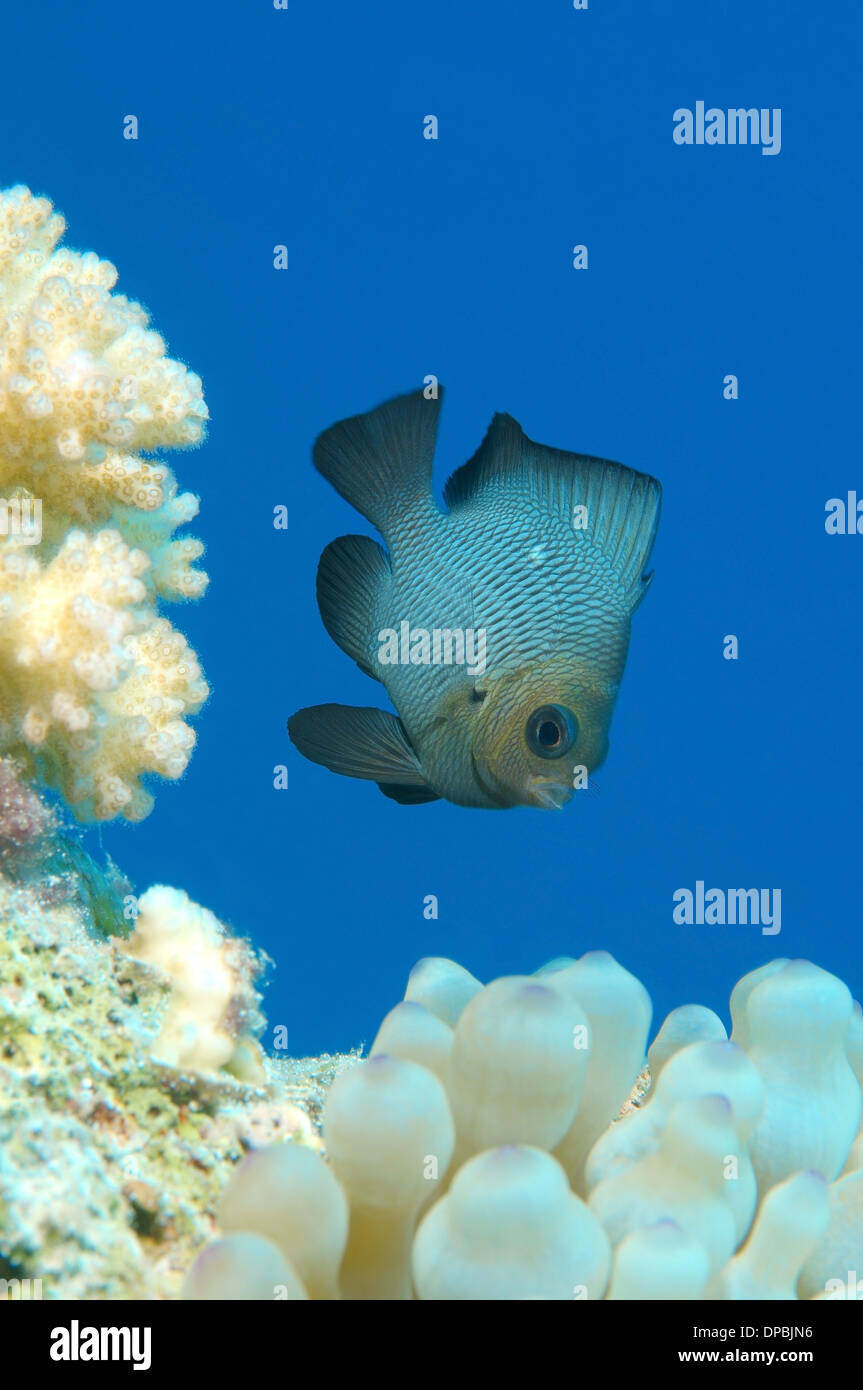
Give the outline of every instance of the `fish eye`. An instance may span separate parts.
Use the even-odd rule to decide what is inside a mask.
[[[547,705],[541,707],[532,713],[527,723],[526,738],[528,746],[533,753],[542,758],[555,759],[563,756],[570,750],[578,735],[578,723],[574,714],[563,706]]]

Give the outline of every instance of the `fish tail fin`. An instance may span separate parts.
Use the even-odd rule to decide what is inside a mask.
[[[632,609],[641,602],[653,577],[653,572],[645,573],[657,532],[661,506],[661,484],[651,476],[609,461],[591,459],[582,476],[592,535],[614,566]]]
[[[314,446],[313,457],[315,466],[337,491],[386,537],[390,518],[421,507],[435,506],[431,491],[431,478],[439,415],[443,391],[440,387],[437,398],[427,399],[422,389],[389,401],[369,412],[354,416],[337,423],[319,436]]]
[[[584,527],[612,563],[621,582],[629,607],[634,608],[644,595],[651,576],[644,576],[658,525],[662,490],[658,480],[613,461],[549,448],[529,439],[513,416],[496,413],[484,439],[474,456],[451,476],[444,491],[444,501],[452,512],[468,507],[478,498],[492,492],[521,500],[534,496],[544,509],[565,515],[572,524],[577,505],[586,509],[588,521]]]
[[[325,627],[332,639],[370,676],[380,680],[379,672],[373,668],[372,641],[378,626],[375,615],[379,609],[383,590],[388,585],[391,573],[388,559],[382,547],[368,536],[349,535],[337,539],[326,547],[319,562],[316,587],[318,607]]]

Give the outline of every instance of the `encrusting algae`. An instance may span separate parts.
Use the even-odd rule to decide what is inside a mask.
[[[255,1035],[261,1024],[253,982],[260,961],[250,946],[220,931],[213,955],[226,957],[239,968],[226,1015],[216,1026],[211,999],[188,995],[164,965],[135,957],[131,937],[103,937],[93,910],[92,893],[75,870],[18,883],[0,873],[0,1279],[36,1281],[43,1299],[145,1299],[177,1296],[184,1272],[203,1243],[215,1235],[214,1209],[232,1167],[250,1148],[291,1136],[295,1142],[316,1146],[323,1091],[338,1071],[355,1063],[355,1056],[280,1060],[263,1056]],[[227,1051],[250,1044],[255,1061],[253,1082],[205,1065],[225,1052],[231,1026],[240,1029]],[[186,1037],[197,1068],[172,1063],[177,1037]],[[149,889],[156,901],[175,890]],[[105,873],[90,861],[91,880]],[[179,894],[193,914],[204,911]]]

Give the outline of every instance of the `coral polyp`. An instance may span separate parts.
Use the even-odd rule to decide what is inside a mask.
[[[863,1174],[859,1168],[863,1018],[842,981],[807,961],[776,960],[744,977],[734,991],[732,1012],[739,1041],[718,1040],[707,1009],[669,1047],[664,1068],[646,1097],[641,1070],[652,1012],[646,990],[608,954],[600,951],[523,976],[504,977],[472,992],[466,971],[443,959],[421,962],[408,983],[409,1000],[389,1013],[368,1060],[336,1078],[323,1107],[322,1128],[326,1157],[267,1149],[234,1170],[216,1215],[224,1236],[193,1265],[183,1290],[186,1299],[304,1298],[462,1300],[777,1300],[830,1297],[863,1262]],[[305,1211],[312,1191],[322,1205],[316,1221],[329,1278],[310,1283]],[[269,1277],[276,1265],[273,1246],[288,1263],[289,1277]],[[631,1087],[631,1104],[620,1109],[621,1096]]]

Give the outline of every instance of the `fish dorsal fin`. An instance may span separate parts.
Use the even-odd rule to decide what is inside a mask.
[[[372,640],[379,627],[376,615],[391,577],[389,561],[383,548],[369,536],[351,535],[338,538],[326,547],[319,562],[316,585],[319,610],[324,624],[330,636],[368,675],[380,680],[379,669],[374,669]]]
[[[288,731],[292,742],[306,758],[342,775],[416,788],[426,788],[427,784],[400,720],[394,714],[374,708],[330,704],[301,709],[288,720]]]
[[[431,491],[431,476],[443,388],[438,386],[438,397],[427,399],[422,389],[389,401],[369,412],[345,419],[322,433],[315,443],[313,457],[315,466],[341,495],[387,537],[390,519],[402,517],[419,507],[436,507]]]
[[[444,491],[444,500],[452,513],[479,501],[492,502],[495,493],[524,504],[532,501],[548,512],[557,513],[572,525],[576,506],[586,507],[587,521],[582,531],[573,530],[574,539],[580,535],[594,542],[614,567],[631,608],[643,597],[651,576],[644,576],[658,525],[662,488],[655,478],[612,461],[550,448],[530,440],[511,415],[496,414],[480,447],[470,460],[451,476]]]
[[[452,512],[473,500],[492,480],[514,474],[522,463],[525,446],[530,443],[516,420],[507,413],[496,413],[481,444],[472,457],[452,474],[445,487],[443,495],[446,504]]]

